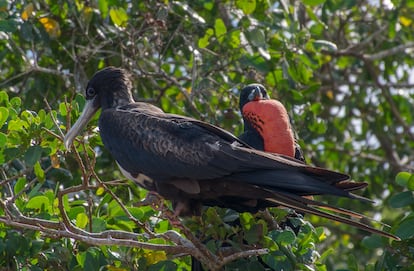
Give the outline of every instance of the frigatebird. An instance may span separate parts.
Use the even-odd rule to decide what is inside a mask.
[[[356,220],[364,216],[354,212],[342,209],[301,196],[326,194],[369,202],[370,200],[349,192],[347,188],[365,187],[367,183],[351,181],[349,175],[321,168],[309,166],[287,156],[268,153],[254,149],[224,129],[189,117],[164,113],[160,108],[147,103],[135,102],[132,96],[132,83],[128,74],[124,69],[108,67],[97,72],[88,83],[85,94],[86,102],[82,114],[64,138],[65,147],[69,149],[75,138],[97,111],[101,108],[98,125],[103,144],[113,156],[126,177],[132,179],[145,189],[156,192],[165,198],[175,202],[175,215],[199,215],[201,205],[230,208],[240,212],[256,212],[261,209],[272,206],[282,206],[323,217],[354,226],[370,232],[396,239],[399,239],[393,235]],[[331,213],[319,208],[326,208],[337,213]]]
[[[239,107],[244,123],[244,131],[239,137],[240,139],[256,149],[262,150],[268,152],[283,154],[297,159],[303,162],[306,162],[302,151],[297,141],[295,135],[291,126],[290,119],[286,109],[281,102],[270,98],[264,86],[260,84],[254,83],[246,86],[240,91]]]

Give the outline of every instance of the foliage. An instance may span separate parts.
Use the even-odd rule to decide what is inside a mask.
[[[221,267],[217,263],[225,264],[225,270],[262,270],[266,265],[272,270],[410,270],[414,253],[414,182],[413,69],[414,32],[412,15],[414,6],[410,1],[382,1],[309,0],[301,2],[252,0],[216,1],[126,1],[118,0],[74,1],[0,1],[0,186],[0,270],[41,270],[48,269],[87,270],[189,270],[190,254],[211,267]],[[169,202],[144,206],[136,204],[146,197],[146,192],[124,179],[104,147],[96,130],[96,118],[70,153],[62,145],[62,135],[79,115],[85,99],[76,93],[83,90],[89,77],[97,70],[108,65],[120,66],[130,71],[135,81],[136,98],[158,105],[168,112],[189,115],[218,125],[237,134],[243,130],[238,109],[239,88],[250,82],[260,82],[288,107],[308,161],[313,164],[348,173],[355,179],[370,182],[363,195],[376,200],[374,207],[352,201],[352,209],[390,225],[390,230],[403,240],[396,242],[313,217],[287,219],[286,210],[272,209],[255,215],[208,207],[201,218],[186,219],[177,225],[169,221]],[[340,206],[349,207],[348,200],[328,199]],[[297,234],[283,223],[296,225]]]

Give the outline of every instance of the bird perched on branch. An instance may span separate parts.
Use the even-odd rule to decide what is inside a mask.
[[[367,186],[362,182],[352,182],[348,175],[333,171],[306,165],[294,159],[281,155],[277,155],[255,150],[230,133],[216,126],[187,117],[165,113],[159,108],[146,103],[135,102],[132,96],[132,84],[128,75],[123,69],[108,67],[97,72],[88,83],[85,94],[87,102],[80,117],[68,132],[64,139],[65,146],[69,149],[76,136],[100,108],[99,127],[101,137],[105,146],[115,159],[125,176],[135,181],[144,188],[156,192],[165,198],[175,202],[175,214],[180,215],[199,214],[201,205],[231,208],[237,211],[245,211],[254,212],[270,206],[282,206],[341,222],[375,233],[392,238],[397,238],[391,234],[375,228],[358,220],[362,215],[302,197],[308,195],[317,195],[326,194],[369,202],[370,200],[351,193],[348,191]],[[327,207],[336,214],[321,209]]]

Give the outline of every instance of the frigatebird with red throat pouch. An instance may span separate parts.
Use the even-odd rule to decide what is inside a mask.
[[[348,224],[367,231],[398,240],[398,237],[358,220],[365,217],[357,213],[303,197],[309,195],[331,195],[369,202],[370,200],[354,194],[349,191],[365,187],[367,183],[351,181],[348,175],[326,169],[310,166],[287,156],[268,153],[254,149],[230,133],[216,126],[188,117],[165,113],[159,108],[147,103],[135,102],[132,96],[132,83],[128,74],[124,69],[108,67],[97,72],[88,83],[85,94],[87,101],[81,115],[64,138],[65,146],[69,149],[77,135],[100,108],[99,131],[104,145],[114,158],[125,176],[135,181],[145,189],[156,192],[167,199],[173,201],[176,215],[199,215],[203,205],[230,208],[240,212],[256,212],[263,208],[281,206]]]

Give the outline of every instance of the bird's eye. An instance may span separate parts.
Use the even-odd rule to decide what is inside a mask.
[[[96,92],[94,88],[89,87],[88,89],[87,87],[86,93],[86,97],[91,97],[95,96]]]

